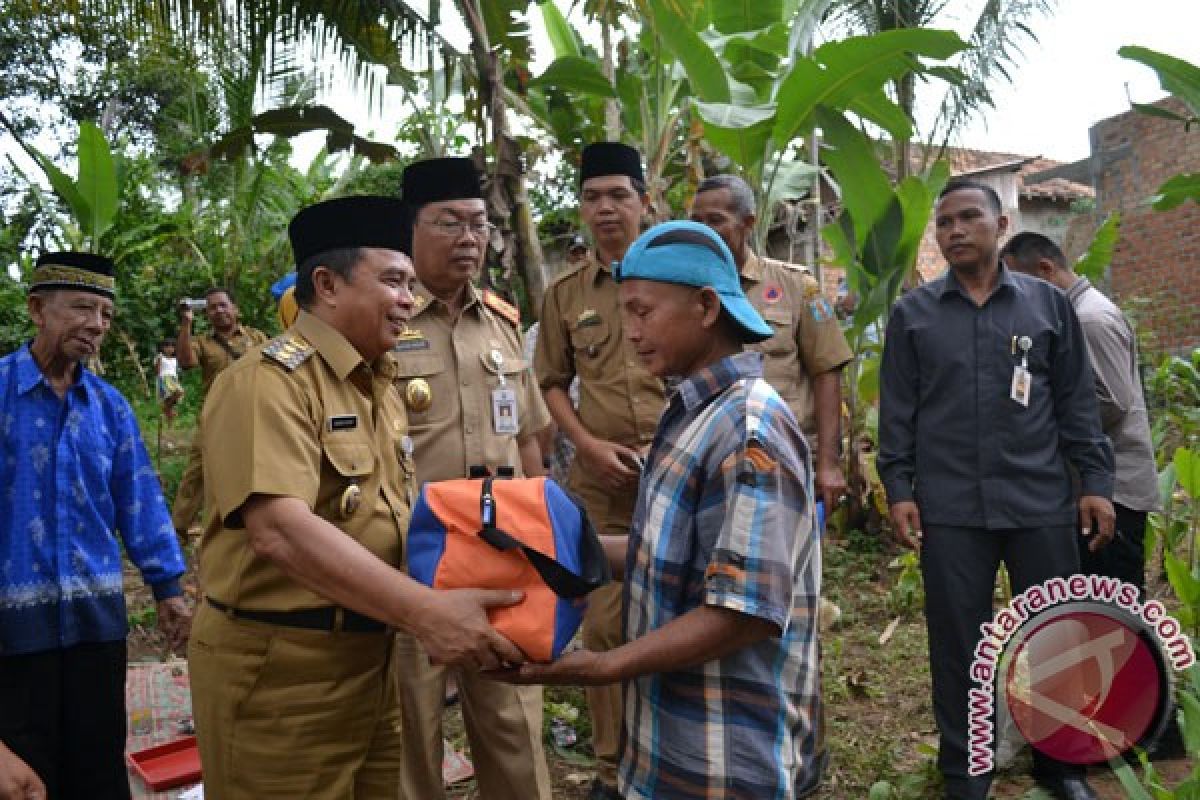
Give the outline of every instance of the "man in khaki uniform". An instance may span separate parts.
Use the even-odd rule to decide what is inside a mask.
[[[238,309],[229,292],[221,288],[210,288],[205,294],[205,314],[212,329],[211,334],[193,337],[191,333],[194,311],[186,305],[180,305],[181,326],[175,343],[179,367],[185,370],[200,366],[203,384],[203,392],[206,397],[217,375],[253,347],[266,342],[268,337],[260,330],[239,324]],[[181,479],[172,508],[172,523],[178,535],[185,536],[200,510],[204,495],[199,433],[197,433],[190,448],[188,462]]]
[[[299,212],[288,230],[299,266],[296,296],[302,310],[290,331],[245,356],[221,375],[205,405],[201,434],[208,499],[213,511],[200,548],[200,573],[207,595],[198,612],[189,651],[194,715],[208,794],[217,798],[396,798],[403,743],[391,664],[392,626],[416,637],[435,662],[486,670],[524,659],[519,650],[487,624],[487,607],[518,601],[519,592],[436,591],[417,584],[400,571],[403,536],[409,522],[413,470],[404,405],[395,389],[395,362],[390,354],[412,313],[414,273],[400,246],[400,202],[389,197],[349,197],[320,204]]]
[[[753,305],[777,333],[767,341],[748,346],[764,354],[764,377],[792,409],[815,455],[814,478],[818,495],[824,501],[826,512],[831,512],[847,488],[839,460],[841,396],[841,369],[854,357],[831,306],[821,293],[819,285],[808,268],[758,256],[749,248],[756,220],[755,195],[743,179],[732,175],[718,175],[700,182],[691,212],[691,219],[713,228],[728,245],[738,266],[743,290]]]
[[[398,387],[407,407],[418,483],[468,477],[471,467],[486,467],[491,474],[508,465],[518,476],[543,474],[536,436],[551,420],[524,357],[517,309],[489,290],[480,291],[471,284],[482,266],[491,229],[477,171],[469,158],[444,158],[412,163],[403,173],[403,196],[411,229],[413,265],[418,279],[413,315],[394,352],[398,367]],[[486,800],[551,800],[551,783],[542,744],[542,689],[498,683],[468,670],[455,673],[480,796]],[[427,654],[411,636],[397,636],[397,669],[405,738],[400,796],[430,800],[445,797],[441,768],[443,756],[442,720],[448,668],[431,665]]]
[[[596,245],[585,262],[562,275],[545,293],[534,366],[553,420],[577,448],[569,475],[569,487],[581,498],[599,534],[628,535],[637,496],[641,457],[652,441],[665,401],[664,384],[645,370],[623,333],[617,292],[611,269],[637,237],[647,202],[641,160],[636,150],[620,143],[604,142],[589,145],[583,152],[581,168],[581,215]],[[587,688],[595,754],[612,768],[593,788],[589,798],[616,797],[615,770],[622,720],[621,688],[615,685]],[[621,645],[621,583],[615,582],[590,594],[583,624],[583,642],[588,649],[601,652]],[[567,391],[576,375],[580,379],[578,412],[573,405]]]

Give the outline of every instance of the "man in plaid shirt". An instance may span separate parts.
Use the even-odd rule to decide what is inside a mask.
[[[621,795],[634,798],[794,798],[815,769],[815,724],[820,701],[816,630],[821,558],[813,519],[811,454],[790,410],[761,376],[761,356],[741,350],[744,343],[764,340],[773,332],[742,294],[733,258],[720,238],[704,225],[681,221],[662,224],[641,235],[617,270],[625,331],[648,370],[657,376],[682,378],[660,422],[643,474],[628,550],[617,536],[605,543],[615,570],[624,568],[626,645],[606,652],[573,651],[551,665],[526,665],[504,677],[520,682],[583,684],[625,683],[625,722],[619,777]]]

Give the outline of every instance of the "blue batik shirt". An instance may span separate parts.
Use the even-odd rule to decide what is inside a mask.
[[[178,579],[186,570],[156,474],[145,449],[132,408],[117,390],[80,366],[78,379],[60,400],[46,380],[26,346],[0,360],[0,656],[53,650],[84,642],[121,641],[127,634],[121,546],[160,600],[180,593]]]
[[[723,359],[681,381],[662,417],[643,474],[625,562],[625,634],[630,642],[703,606],[722,608],[774,623],[779,633],[718,658],[669,673],[643,675],[624,685],[624,733],[618,781],[624,797],[682,800],[794,800],[800,787],[815,779],[820,702],[817,621],[821,562],[812,501],[811,453],[793,415],[776,391],[762,379],[761,355],[746,352]]]

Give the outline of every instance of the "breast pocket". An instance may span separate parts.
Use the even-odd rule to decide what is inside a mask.
[[[319,515],[332,520],[347,519],[353,516],[363,504],[366,491],[364,484],[368,483],[376,470],[376,460],[370,445],[362,436],[334,432],[326,434],[322,441],[322,447],[325,460],[336,477],[333,481],[324,481],[323,489],[327,488],[328,494],[319,498],[319,504],[325,507],[317,509]]]
[[[790,311],[779,309],[768,309],[761,312],[761,316],[768,322],[774,332],[771,338],[759,343],[751,344],[750,348],[769,356],[777,356],[786,354],[792,347],[792,341],[795,335],[794,318]]]
[[[456,391],[453,376],[449,374],[445,358],[440,353],[416,353],[397,357],[398,367],[396,383],[399,395],[405,406],[410,428],[416,429],[452,415],[457,401],[451,402],[450,393]]]
[[[499,376],[503,374],[505,382],[515,388],[522,374],[530,365],[522,358],[511,353],[504,354],[501,365],[497,367],[495,360],[490,352],[481,352],[480,357],[484,370],[490,377],[493,386],[499,385]]]
[[[570,333],[570,339],[575,358],[576,371],[581,376],[587,378],[598,377],[602,367],[602,356],[613,334],[609,323],[601,318],[575,324]]]
[[[1056,336],[1054,331],[1047,329],[1043,329],[1030,336],[1031,345],[1026,355],[1029,370],[1036,374],[1048,374],[1053,360],[1056,341]]]

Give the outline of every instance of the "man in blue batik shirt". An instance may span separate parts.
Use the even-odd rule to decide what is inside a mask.
[[[121,544],[155,594],[159,625],[176,650],[186,641],[191,619],[178,582],[185,567],[156,474],[145,450],[132,409],[115,389],[88,371],[82,363],[96,354],[113,317],[114,284],[111,260],[89,253],[52,253],[37,260],[27,305],[37,331],[33,341],[0,360],[0,577],[0,741],[37,773],[51,797],[129,798],[129,789],[123,757],[126,736],[124,698],[127,623],[123,589]]]

